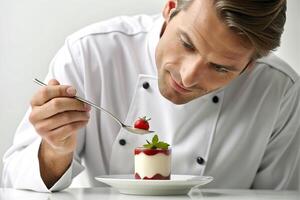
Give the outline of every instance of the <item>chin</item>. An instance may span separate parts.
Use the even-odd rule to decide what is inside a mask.
[[[164,97],[166,98],[174,104],[179,105],[185,104],[189,102],[189,101],[176,98],[170,98]]]
[[[166,88],[162,87],[159,86],[159,89],[162,96],[173,103],[177,105],[180,105],[185,104],[191,101],[196,98],[186,97],[179,94],[175,94],[175,92],[168,91]]]
[[[185,104],[191,101],[192,100],[194,99],[186,99],[175,96],[168,98],[168,100],[177,105],[180,105]]]
[[[168,83],[167,79],[168,77],[168,73],[162,72],[158,74],[158,87],[160,92],[162,96],[173,103],[177,105],[185,104],[199,97],[204,95],[205,94],[195,93],[188,93],[184,95],[179,93],[171,88],[170,84],[169,86]]]

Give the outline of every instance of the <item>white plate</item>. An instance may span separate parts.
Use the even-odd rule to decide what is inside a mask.
[[[200,186],[210,182],[214,179],[209,176],[204,176],[182,175],[171,175],[171,180],[145,180],[135,179],[133,175],[108,175],[106,176],[95,177],[95,179],[108,185],[116,189],[121,193],[124,194],[147,195],[178,195],[187,194],[192,187],[196,186]]]

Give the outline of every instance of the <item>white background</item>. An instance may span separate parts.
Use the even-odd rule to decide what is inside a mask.
[[[47,72],[49,62],[57,51],[62,45],[66,36],[83,27],[92,23],[115,16],[122,15],[147,14],[155,14],[162,10],[165,0],[124,0],[122,1],[114,0],[9,0],[0,0],[0,95],[0,159],[12,142],[13,136],[16,129],[29,105],[30,98],[38,87],[31,81],[35,77],[43,79]],[[288,8],[286,30],[283,36],[282,45],[276,53],[290,64],[299,74],[300,70],[300,24],[299,20],[300,16],[300,1],[296,0],[288,0]],[[2,161],[0,164],[0,172],[2,172]]]

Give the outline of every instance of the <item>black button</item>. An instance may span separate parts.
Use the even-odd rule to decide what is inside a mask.
[[[214,96],[212,99],[213,103],[218,103],[219,101],[219,97],[218,96]]]
[[[120,145],[124,146],[126,144],[126,140],[124,139],[120,139],[119,142]]]
[[[143,86],[144,89],[148,89],[150,86],[150,85],[148,82],[144,82],[142,86]]]
[[[198,156],[196,160],[198,164],[202,165],[206,162],[205,161],[202,157],[199,156],[199,158]]]

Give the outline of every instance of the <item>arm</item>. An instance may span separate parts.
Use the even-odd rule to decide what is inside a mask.
[[[283,99],[275,126],[275,128],[271,136],[259,169],[253,182],[252,188],[257,189],[265,189],[288,190],[295,190],[300,189],[300,118],[300,84],[299,79],[288,92]]]
[[[40,146],[38,155],[40,167],[40,172],[43,180],[48,188],[51,188],[70,166],[74,152],[76,147],[77,139],[76,135],[79,129],[83,127],[87,124],[89,117],[88,113],[91,107],[85,105],[72,97],[75,95],[75,91],[72,87],[60,85],[56,80],[50,80],[48,86],[44,87],[35,94],[31,102],[32,110],[30,114],[29,119],[38,134],[42,138],[42,142]]]
[[[68,86],[62,86],[56,81],[50,81],[51,85],[40,90],[33,98],[31,102],[31,106],[19,127],[14,138],[14,143],[4,156],[4,166],[2,180],[3,186],[24,189],[30,189],[38,191],[60,190],[66,188],[71,182],[72,178],[78,174],[83,168],[79,162],[79,158],[74,152],[76,145],[76,135],[80,132],[84,132],[82,128],[87,122],[88,116],[84,113],[87,111],[83,104],[71,98],[74,94],[67,94],[66,90]],[[52,77],[56,77],[66,82],[71,82],[77,88],[83,88],[77,81],[71,81],[78,71],[73,61],[69,48],[65,45],[59,52],[53,61],[47,79],[49,81]],[[64,69],[68,70],[69,73],[65,74]]]
[[[63,189],[67,187],[71,184],[72,179],[80,173],[84,168],[80,163],[81,163],[80,159],[77,153],[75,153],[79,151],[74,152],[71,165],[62,176],[51,188],[47,188],[47,187],[42,178],[40,172],[40,166],[38,156],[38,154],[42,139],[38,135],[33,127],[28,120],[31,109],[29,109],[26,114],[24,118],[18,128],[14,137],[13,145],[7,150],[3,158],[3,167],[2,180],[1,187],[6,187],[20,189],[27,189],[41,192],[58,191]],[[78,134],[84,134],[84,130],[82,128]]]

